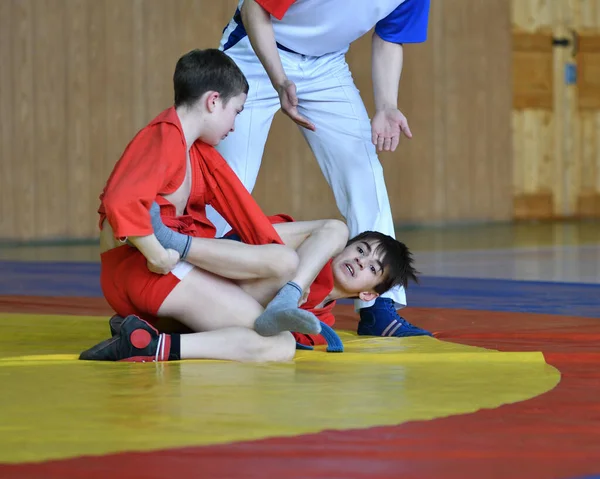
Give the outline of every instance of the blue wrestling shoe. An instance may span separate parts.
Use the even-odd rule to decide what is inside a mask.
[[[378,297],[372,306],[360,309],[360,319],[357,331],[358,335],[375,336],[403,337],[418,336],[433,336],[430,332],[413,325],[400,316],[396,310],[392,298]]]

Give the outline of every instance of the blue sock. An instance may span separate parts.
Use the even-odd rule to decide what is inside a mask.
[[[302,295],[302,290],[299,285],[293,282],[288,282],[279,291],[275,297],[267,306],[265,310],[257,319],[255,323],[255,329],[261,336],[273,336],[278,334],[283,331],[288,331],[306,334],[319,334],[321,330],[321,324],[315,315],[298,307],[298,303]]]
[[[174,231],[167,227],[162,221],[160,214],[160,206],[154,201],[150,209],[151,221],[154,233],[160,244],[166,249],[172,249],[176,251],[180,254],[181,259],[183,259],[187,256],[191,243],[192,237]]]

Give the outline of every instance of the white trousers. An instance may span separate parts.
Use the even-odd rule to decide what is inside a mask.
[[[306,56],[279,50],[286,75],[296,84],[299,101],[298,111],[316,126],[315,132],[299,127],[315,156],[326,179],[332,189],[338,208],[348,224],[351,236],[367,230],[377,231],[395,237],[394,226],[382,168],[371,140],[371,124],[365,107],[354,82],[343,52],[316,57]],[[249,93],[243,111],[236,120],[235,129],[217,148],[250,192],[254,188],[259,171],[266,141],[274,115],[280,108],[279,98],[259,60],[246,36],[226,52],[244,72],[249,84]],[[216,225],[218,236],[230,229],[224,219],[212,208],[208,208],[208,217]],[[407,297],[401,285],[382,295],[394,299],[397,308],[405,306]],[[356,301],[356,309],[373,304]]]

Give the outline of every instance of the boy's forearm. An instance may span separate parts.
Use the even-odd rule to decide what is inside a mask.
[[[287,77],[283,68],[277,47],[270,15],[265,9],[253,0],[245,0],[242,6],[241,13],[243,23],[251,44],[256,54],[266,71],[275,89],[287,79]]]
[[[161,268],[168,264],[169,258],[167,251],[158,241],[155,235],[151,234],[146,236],[128,237],[128,241],[132,244],[142,253],[149,263],[159,268]]]
[[[403,45],[387,42],[379,37],[376,33],[373,33],[372,42],[372,76],[374,96],[376,111],[392,108],[394,109],[398,108],[398,93],[399,83],[403,66]]]

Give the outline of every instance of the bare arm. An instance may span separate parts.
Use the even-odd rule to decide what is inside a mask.
[[[403,46],[399,44],[387,42],[382,39],[375,33],[373,33],[372,42],[372,77],[374,92],[375,107],[377,111],[391,108],[396,109],[398,104],[398,91],[399,83],[403,66]]]
[[[372,77],[376,112],[372,122],[372,140],[378,151],[394,151],[399,143],[400,132],[404,133],[408,138],[412,137],[406,118],[398,109],[398,90],[403,64],[403,45],[395,43],[387,42],[374,33],[372,39]]]
[[[260,5],[253,0],[244,0],[241,11],[242,20],[252,47],[267,73],[273,86],[279,95],[283,112],[299,125],[311,130],[315,129],[314,124],[297,112],[298,101],[295,84],[288,79],[283,67],[276,42],[270,14]]]
[[[174,268],[180,258],[179,254],[175,251],[170,249],[165,249],[158,241],[155,235],[151,234],[152,235],[133,237],[128,238],[129,242],[135,246],[144,256],[147,260],[148,269],[153,272],[161,274],[166,274]]]
[[[154,234],[146,236],[130,237],[127,240],[133,245],[145,256],[149,270],[161,274],[166,274],[173,269],[179,259],[179,254],[173,250],[167,250],[159,243]],[[108,221],[105,218],[100,235],[100,251],[101,253],[120,246],[123,244],[114,237],[114,233]]]
[[[283,68],[277,47],[270,14],[261,6],[253,0],[245,0],[242,6],[241,13],[243,23],[254,51],[264,67],[273,85],[276,89],[286,81],[287,77]]]

